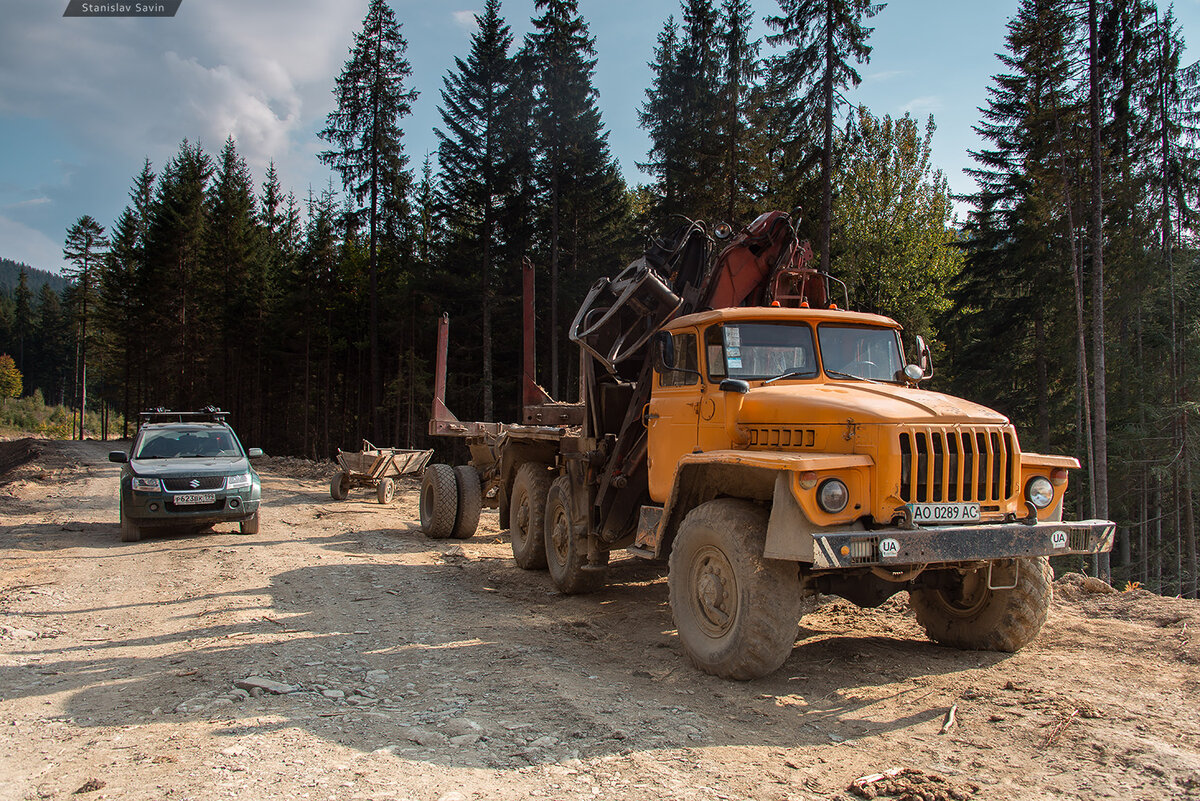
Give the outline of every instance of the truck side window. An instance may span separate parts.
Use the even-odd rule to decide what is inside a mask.
[[[727,371],[724,344],[722,334],[722,325],[712,325],[705,332],[705,344],[707,368],[709,377],[713,379],[721,379],[727,376]]]
[[[697,338],[694,333],[686,332],[673,335],[676,363],[682,369],[665,371],[660,375],[660,386],[664,387],[693,385],[699,381],[697,353]]]

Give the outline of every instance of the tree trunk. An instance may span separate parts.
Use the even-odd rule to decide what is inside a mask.
[[[551,280],[550,303],[550,354],[551,376],[551,396],[555,399],[560,398],[559,372],[558,313],[558,293],[559,269],[560,185],[557,147],[552,153],[555,160],[552,166],[551,191]]]
[[[825,69],[823,77],[823,143],[821,157],[821,178],[820,270],[828,274],[830,267],[830,256],[832,213],[832,157],[834,105],[834,73],[835,67],[834,34],[834,11],[832,2],[826,2],[825,40]]]
[[[1099,91],[1097,0],[1089,0],[1089,59],[1092,195],[1093,319],[1093,346],[1095,427],[1094,431],[1097,514],[1101,519],[1108,519],[1107,435],[1104,296],[1102,169],[1100,101]],[[1095,566],[1098,575],[1105,580],[1111,579],[1108,553],[1097,554]]]

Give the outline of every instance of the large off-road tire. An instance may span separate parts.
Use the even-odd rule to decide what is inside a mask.
[[[547,563],[544,541],[544,516],[549,488],[554,475],[545,464],[530,462],[520,465],[515,478],[510,502],[509,515],[511,544],[515,561],[519,567],[529,570],[546,569]]]
[[[141,528],[130,519],[125,513],[122,505],[120,511],[120,537],[122,542],[136,542],[141,540],[142,534]]]
[[[331,478],[330,483],[330,493],[333,500],[340,501],[345,500],[348,495],[350,487],[350,481],[349,476],[345,471],[334,474]]]
[[[376,486],[377,501],[381,504],[385,505],[390,504],[394,496],[395,488],[395,482],[391,477],[386,477],[379,480]]]
[[[260,523],[260,511],[256,510],[252,517],[239,523],[239,533],[243,535],[255,535],[259,533]]]
[[[444,464],[432,464],[425,468],[422,478],[419,503],[421,526],[427,537],[435,539],[445,539],[453,533],[456,521],[458,498],[456,474],[451,466]]]
[[[482,506],[482,496],[480,476],[477,470],[471,465],[462,465],[454,468],[456,474],[457,492],[457,510],[455,526],[451,536],[457,539],[467,539],[474,535],[478,527]]]
[[[571,484],[568,476],[561,476],[552,482],[549,490],[544,518],[544,543],[547,565],[552,580],[559,591],[568,595],[592,592],[604,586],[605,573],[603,569],[586,570],[587,561],[587,536],[572,520]],[[606,550],[600,553],[600,562],[607,564],[609,555]]]
[[[796,564],[762,557],[768,520],[768,509],[744,500],[717,499],[697,506],[683,519],[670,553],[668,582],[671,610],[685,652],[698,669],[724,678],[747,680],[767,675],[780,667],[788,658],[798,634],[803,594]]]
[[[923,588],[910,591],[910,606],[931,639],[940,644],[961,649],[1015,652],[1035,638],[1046,621],[1052,598],[1053,571],[1046,557],[1018,558],[1018,573],[1016,586],[1011,589],[989,590],[987,569],[978,570],[965,576],[961,587],[954,590]]]

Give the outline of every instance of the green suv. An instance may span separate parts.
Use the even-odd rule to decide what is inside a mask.
[[[244,449],[225,419],[228,413],[209,407],[200,412],[175,412],[160,409],[140,414],[141,421],[129,453],[114,451],[109,453],[109,461],[122,464],[120,484],[121,541],[138,541],[145,529],[165,528],[201,531],[217,523],[238,522],[242,534],[258,534],[261,482],[249,460],[263,455],[259,448]]]

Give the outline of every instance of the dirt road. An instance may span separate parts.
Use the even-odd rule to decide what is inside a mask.
[[[127,545],[118,540],[115,466],[104,461],[104,444],[44,444],[40,456],[0,477],[0,799],[68,798],[158,799],[275,798],[304,799],[799,799],[856,798],[847,788],[858,777],[892,768],[910,769],[867,790],[921,791],[909,797],[1003,799],[1072,798],[1162,799],[1200,796],[1200,604],[1143,593],[1092,594],[1076,576],[1060,580],[1049,624],[1035,643],[1016,655],[952,651],[927,642],[900,596],[876,611],[833,600],[802,621],[802,638],[781,671],[768,679],[736,684],[700,674],[685,663],[672,629],[663,568],[638,562],[619,562],[607,589],[591,597],[560,597],[545,575],[517,570],[493,513],[485,514],[480,535],[461,544],[425,540],[416,528],[415,486],[406,484],[390,508],[362,492],[332,503],[319,468],[282,460],[265,460],[262,533],[239,537],[229,525],[199,536],[160,536]],[[274,680],[283,694],[234,688]],[[940,734],[952,706],[957,723]]]

